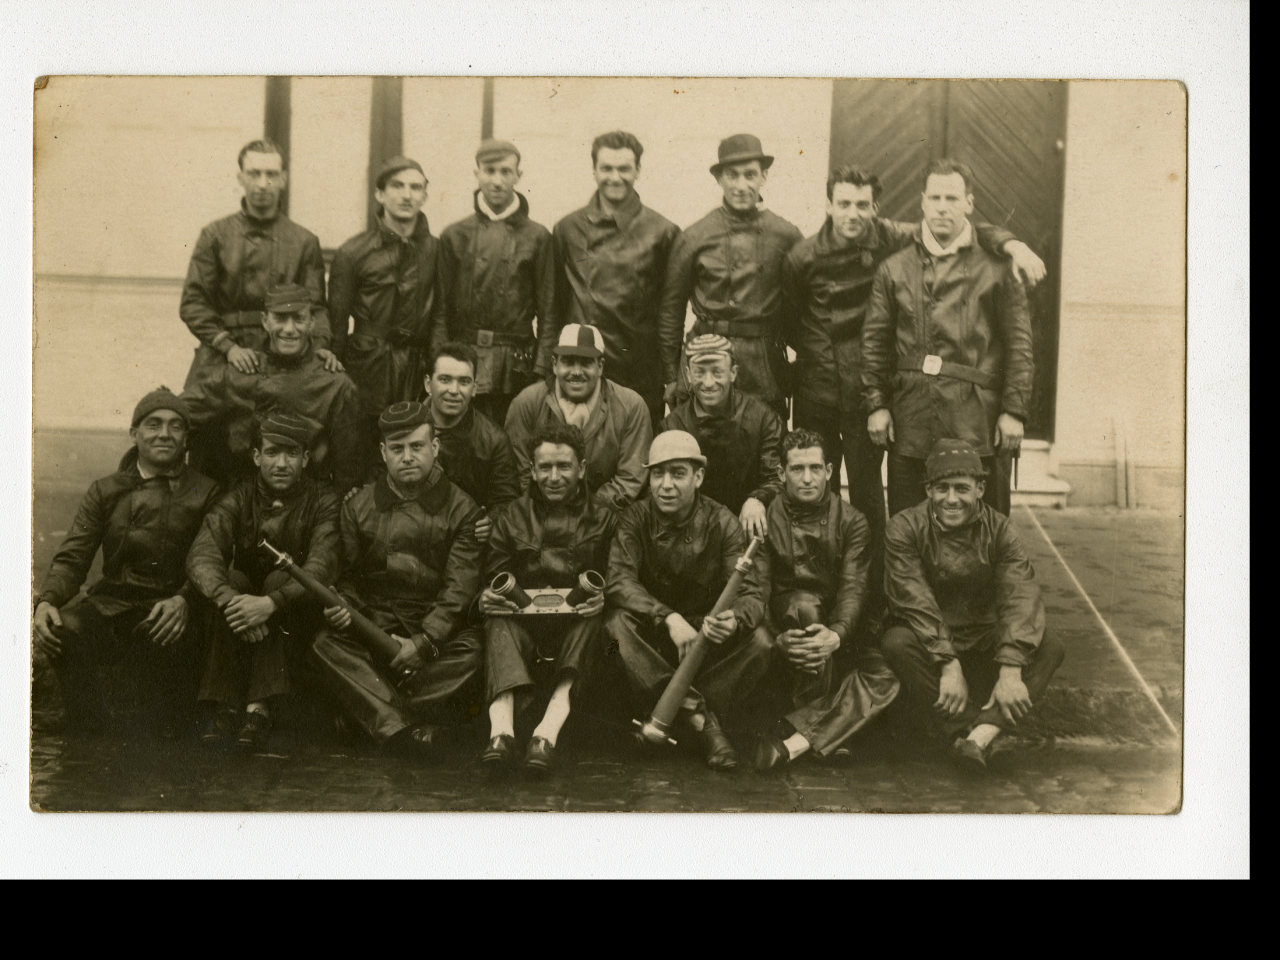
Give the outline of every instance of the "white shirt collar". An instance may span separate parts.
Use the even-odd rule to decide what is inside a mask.
[[[963,228],[947,247],[943,247],[935,237],[924,220],[921,224],[921,235],[922,243],[930,254],[935,257],[945,257],[956,253],[962,248],[972,245],[972,228],[970,222],[966,219]]]
[[[519,210],[519,195],[513,195],[512,201],[507,208],[500,213],[496,213],[490,208],[482,193],[477,197],[479,209],[490,219],[497,221],[503,220],[509,217]]]

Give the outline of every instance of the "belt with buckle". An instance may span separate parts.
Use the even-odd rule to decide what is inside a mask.
[[[773,336],[773,329],[769,324],[757,323],[698,319],[692,331],[696,334],[710,333],[728,337],[747,338],[764,338]]]
[[[922,357],[900,358],[897,365],[899,370],[917,370],[929,376],[940,376],[969,382],[985,388],[992,388],[996,382],[996,376],[972,367],[946,361],[936,355],[927,355]]]
[[[242,327],[261,327],[265,312],[260,311],[236,311],[222,314],[220,318],[225,328],[230,329]]]
[[[534,338],[502,333],[490,330],[476,330],[475,335],[475,345],[483,347],[498,346],[519,346],[530,347],[535,343]]]

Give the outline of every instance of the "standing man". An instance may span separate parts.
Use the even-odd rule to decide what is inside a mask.
[[[332,483],[341,494],[361,484],[368,469],[358,390],[345,373],[329,370],[314,347],[315,322],[306,288],[287,284],[268,293],[265,314],[261,322],[269,340],[265,351],[253,351],[254,369],[246,374],[233,364],[227,364],[184,389],[183,398],[189,408],[194,431],[203,438],[210,473],[224,484],[256,473],[251,457],[255,423],[273,412],[284,411],[307,419],[312,433],[309,468],[313,476]]]
[[[667,431],[654,438],[647,465],[651,495],[628,508],[620,519],[610,554],[606,596],[612,608],[605,621],[606,636],[614,642],[638,707],[647,713],[658,700],[700,628],[711,645],[695,683],[684,700],[680,716],[700,740],[710,768],[726,772],[738,766],[738,755],[715,715],[748,695],[768,671],[773,651],[772,641],[754,629],[761,622],[763,607],[756,573],[748,571],[734,605],[716,617],[708,617],[747,545],[741,528],[728,510],[698,492],[705,478],[706,461],[694,437],[682,431]]]
[[[281,148],[269,140],[256,140],[244,145],[238,156],[238,180],[244,194],[239,212],[205,226],[193,250],[180,302],[180,317],[199,342],[185,385],[188,391],[230,364],[244,375],[255,372],[267,340],[262,327],[265,296],[274,287],[293,283],[305,288],[309,305],[315,316],[316,353],[331,371],[342,368],[329,348],[330,334],[325,305],[325,269],[318,237],[291,221],[281,210],[281,199],[289,181]],[[204,470],[205,455],[198,438],[192,448],[193,465]]]
[[[480,597],[480,609],[485,618],[490,740],[481,761],[496,773],[505,773],[516,760],[515,711],[532,699],[536,686],[552,688],[549,703],[527,746],[523,762],[527,772],[540,776],[551,767],[558,736],[570,712],[570,692],[582,672],[601,631],[604,594],[585,598],[571,613],[517,616],[518,606],[486,586]],[[578,428],[558,423],[549,425],[532,440],[532,484],[496,521],[489,547],[484,583],[503,573],[510,573],[521,588],[573,589],[586,570],[604,574],[617,515],[590,498],[583,483],[584,443]]]
[[[881,640],[884,654],[903,685],[907,702],[961,764],[972,769],[985,768],[992,740],[1028,714],[1064,658],[1063,644],[1045,631],[1045,613],[1034,570],[1008,518],[983,501],[986,471],[974,447],[964,440],[944,439],[935,443],[927,460],[927,499],[891,517],[886,531],[885,584],[893,624]]]
[[[117,472],[94,482],[84,497],[66,539],[54,557],[36,601],[33,624],[36,641],[57,671],[70,725],[92,730],[108,718],[97,683],[97,669],[103,661],[126,659],[137,665],[141,690],[162,726],[173,732],[187,710],[194,705],[200,656],[190,608],[197,594],[186,578],[184,562],[205,514],[217,499],[216,483],[184,464],[190,418],[183,402],[163,386],[142,398],[132,415],[130,435],[134,445],[123,458]],[[77,596],[101,547],[102,576],[83,597]]]
[[[799,229],[772,212],[761,208],[761,193],[774,157],[764,154],[759,138],[741,133],[720,142],[717,162],[709,169],[723,190],[724,204],[681,233],[671,254],[662,302],[659,335],[667,402],[674,406],[684,397],[676,395],[686,311],[690,303],[696,318],[692,334],[720,334],[732,340],[741,372],[739,389],[760,397],[786,420],[790,389],[784,341],[786,307],[782,289],[782,261],[790,249],[803,238]]]
[[[374,226],[343,243],[334,257],[329,277],[329,307],[333,347],[360,392],[371,448],[376,441],[376,421],[382,410],[395,402],[416,399],[439,297],[436,266],[438,241],[432,236],[421,208],[427,197],[427,179],[419,162],[399,155],[386,161],[377,175],[374,197],[381,209]],[[348,335],[348,320],[355,321]]]
[[[561,331],[554,350],[553,376],[526,388],[510,406],[505,429],[511,440],[520,468],[522,486],[527,488],[531,475],[530,443],[537,433],[551,423],[567,423],[581,429],[585,443],[585,480],[588,490],[607,508],[620,512],[643,493],[645,479],[644,456],[653,434],[648,409],[639,395],[604,378],[604,344],[600,332],[591,326],[568,324]]]
[[[648,407],[655,431],[664,411],[661,359],[658,348],[659,312],[669,255],[680,230],[673,223],[643,205],[634,185],[640,174],[643,147],[635,136],[622,130],[596,136],[591,154],[597,190],[586,206],[559,220],[553,231],[557,287],[557,332],[567,323],[590,325],[600,330],[613,381],[639,393]]]
[[[686,346],[686,373],[693,395],[674,409],[663,421],[663,430],[680,430],[693,434],[707,460],[706,480],[700,491],[737,515],[747,537],[766,535],[766,509],[782,488],[780,459],[785,427],[780,417],[762,400],[735,388],[738,371],[732,341],[715,333],[692,337]]]
[[[973,173],[966,164],[948,159],[933,160],[925,173],[922,198],[923,220],[919,239],[884,262],[876,273],[862,334],[862,379],[868,434],[876,445],[889,447],[889,516],[922,500],[927,456],[937,439],[958,438],[970,441],[993,480],[985,486],[987,503],[1007,516],[1010,508],[1009,458],[1019,452],[1030,402],[1033,377],[1031,328],[1025,290],[1010,266],[976,245],[968,216],[973,210]]]
[[[759,738],[755,759],[756,770],[765,771],[786,764],[811,750],[825,758],[890,704],[899,692],[899,682],[876,648],[864,648],[851,655],[839,655],[857,642],[865,604],[871,547],[868,524],[857,509],[840,498],[829,484],[834,470],[819,434],[804,429],[789,433],[783,445],[785,488],[769,507],[768,537],[756,560],[768,617],[760,629],[776,647],[793,709],[777,725],[775,732]]]
[[[337,574],[339,500],[303,472],[308,460],[309,424],[301,418],[287,413],[273,413],[263,421],[253,453],[258,475],[242,480],[209,511],[187,557],[187,571],[192,583],[219,610],[211,626],[210,649],[198,698],[215,708],[202,739],[213,746],[235,738],[240,749],[256,751],[265,748],[277,706],[296,691],[302,656],[320,622],[319,608],[300,585],[266,559],[259,545],[263,538],[292,557],[304,571],[327,586]]]
[[[445,735],[438,723],[461,718],[471,706],[479,710],[478,677],[484,658],[478,629],[464,627],[465,614],[479,589],[480,547],[473,532],[480,513],[473,500],[451,482],[436,461],[438,445],[429,413],[421,403],[410,401],[390,406],[379,419],[386,473],[347,501],[341,509],[341,572],[335,589],[344,600],[399,642],[401,650],[388,664],[349,631],[351,616],[344,606],[324,609],[329,626],[316,639],[312,649],[340,704],[374,739],[394,750],[432,756],[439,753]]]
[[[862,407],[862,327],[876,271],[887,257],[918,242],[921,225],[889,221],[878,216],[878,201],[882,188],[878,177],[852,164],[834,170],[827,182],[827,219],[819,232],[796,245],[784,260],[784,278],[793,320],[787,338],[796,353],[793,417],[795,426],[820,433],[834,463],[833,484],[838,493],[842,457],[848,478],[849,498],[870,524],[873,553],[878,557],[885,522],[884,493],[880,470],[885,450],[870,440]],[[975,223],[976,241],[993,255],[1006,255],[1031,287],[1046,274],[1042,260],[1004,228]],[[872,589],[879,591],[878,562],[873,562]]]
[[[529,218],[528,201],[514,190],[522,175],[519,150],[507,140],[484,140],[476,154],[475,214],[446,228],[441,237],[440,268],[445,310],[433,333],[433,349],[450,340],[475,345],[479,359],[475,404],[496,423],[503,423],[512,398],[537,377],[545,376],[550,366],[549,350],[555,341],[554,320],[555,263],[549,230]]]
[[[505,431],[473,406],[477,361],[476,349],[468,344],[446,343],[437,351],[425,384],[427,404],[439,444],[438,460],[447,477],[481,506],[482,518],[477,524],[476,535],[481,544],[488,541],[491,528],[490,514],[496,515],[522,492],[517,458]]]

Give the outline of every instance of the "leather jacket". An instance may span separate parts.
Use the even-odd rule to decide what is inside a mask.
[[[576,586],[581,573],[591,569],[603,575],[607,569],[609,551],[616,522],[616,514],[598,504],[581,485],[573,499],[559,503],[548,503],[536,484],[513,502],[494,523],[489,543],[483,586],[487,586],[498,573],[511,572],[521,587],[562,589]]]
[[[471,406],[456,425],[449,427],[436,427],[436,436],[440,443],[438,461],[449,479],[492,515],[517,497],[521,490],[519,467],[511,442],[506,433],[480,411]]]

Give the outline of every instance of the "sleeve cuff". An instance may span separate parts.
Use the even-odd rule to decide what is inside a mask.
[[[225,355],[234,344],[230,335],[227,331],[223,330],[216,335],[211,342],[211,346],[220,351]]]
[[[284,610],[287,605],[288,601],[284,592],[280,590],[276,590],[264,595],[272,600],[276,608],[277,612]]]

